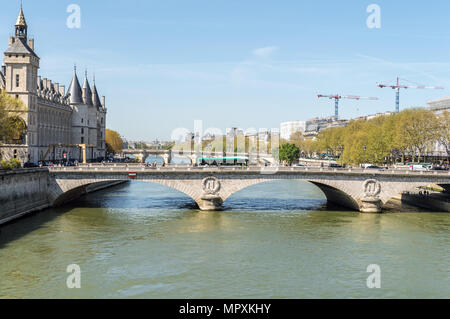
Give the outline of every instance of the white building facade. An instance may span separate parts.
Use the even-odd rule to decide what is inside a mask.
[[[291,138],[292,134],[299,132],[304,133],[306,129],[306,122],[304,121],[292,121],[290,122],[285,122],[280,124],[280,135],[281,139],[288,140]]]

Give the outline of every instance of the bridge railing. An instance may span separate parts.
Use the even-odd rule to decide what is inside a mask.
[[[382,169],[345,168],[295,167],[266,167],[262,166],[238,167],[197,167],[186,165],[181,165],[159,166],[155,167],[138,164],[89,164],[87,165],[81,165],[73,167],[53,167],[49,168],[51,172],[106,172],[140,172],[144,171],[149,172],[231,172],[259,172],[264,173],[266,168],[267,173],[310,172],[320,172],[353,173],[358,174],[362,173],[367,174],[380,174],[393,175],[391,174],[405,175],[450,176],[450,171],[413,171],[402,168]]]

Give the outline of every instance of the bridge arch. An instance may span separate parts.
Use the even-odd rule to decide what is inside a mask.
[[[116,179],[104,179],[100,180],[90,179],[83,179],[81,180],[56,180],[50,184],[49,199],[51,206],[60,206],[87,193],[89,187],[101,186],[103,184],[114,182],[124,182],[124,180]],[[184,194],[190,198],[200,206],[201,204],[201,197],[191,188],[185,184],[163,179],[159,180],[155,179],[142,181],[143,182],[158,184],[176,190]]]
[[[250,179],[239,182],[239,185],[235,185],[231,187],[227,187],[221,195],[223,202],[225,202],[234,194],[249,187],[256,185],[273,181],[281,181],[292,180],[308,182],[314,185],[320,189],[325,196],[327,200],[327,202],[336,204],[343,207],[358,211],[360,210],[360,206],[357,201],[348,190],[342,189],[342,185],[333,185],[333,183],[323,181],[319,182],[310,180],[300,179],[269,178],[265,178],[257,179]]]

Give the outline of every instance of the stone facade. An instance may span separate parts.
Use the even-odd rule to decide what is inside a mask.
[[[95,83],[91,91],[86,72],[83,88],[80,87],[75,68],[72,82],[67,93],[64,86],[37,75],[40,67],[40,59],[35,52],[35,46],[34,39],[27,38],[28,26],[21,8],[15,27],[15,36],[10,38],[8,48],[4,54],[4,64],[0,73],[0,89],[5,89],[8,93],[21,100],[27,110],[22,117],[27,128],[24,144],[27,148],[27,160],[36,163],[41,160],[55,160],[70,159],[82,161],[81,144],[86,145],[86,155],[88,161],[104,158],[106,149],[105,145],[106,109],[104,96],[101,103]],[[6,154],[8,158],[12,154]]]

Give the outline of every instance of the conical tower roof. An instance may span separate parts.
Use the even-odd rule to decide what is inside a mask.
[[[93,106],[97,108],[98,109],[102,108],[102,107],[99,96],[97,90],[95,82],[95,78],[94,81],[94,83],[92,89],[92,98]]]
[[[93,105],[92,98],[92,93],[88,80],[87,75],[87,71],[86,71],[83,85],[82,92],[83,101],[85,105],[91,106]]]
[[[70,95],[70,104],[79,104],[83,103],[82,94],[81,88],[78,80],[76,72],[76,68],[75,68],[73,77],[72,81],[68,90],[68,92]]]

